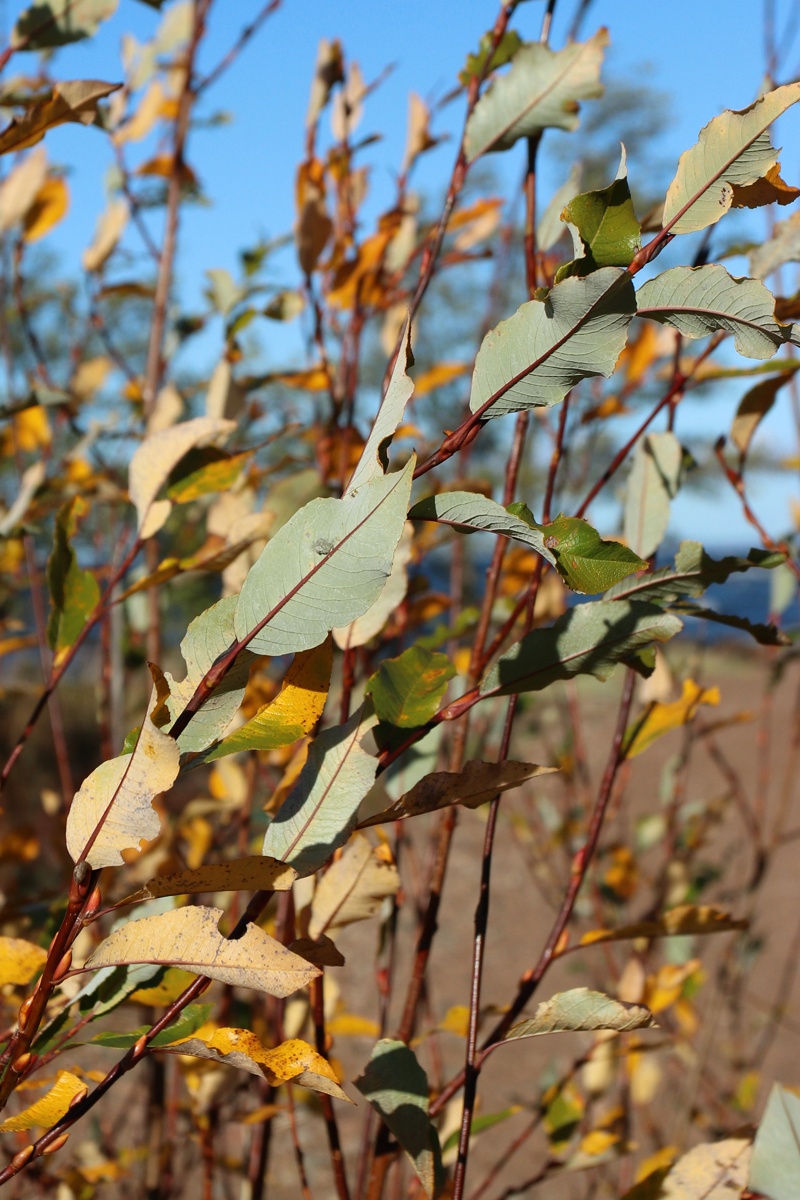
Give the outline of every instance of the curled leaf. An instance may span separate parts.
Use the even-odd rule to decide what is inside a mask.
[[[621,1002],[596,991],[581,987],[558,994],[538,1006],[535,1016],[513,1026],[505,1036],[506,1041],[559,1032],[608,1030],[623,1032],[653,1026],[653,1018],[651,1012],[643,1006]]]

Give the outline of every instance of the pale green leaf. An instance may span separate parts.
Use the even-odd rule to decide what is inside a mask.
[[[793,337],[793,326],[778,323],[774,316],[775,299],[761,281],[733,277],[719,264],[695,267],[674,267],[644,284],[637,293],[638,314],[677,328],[683,336],[691,339],[705,337],[718,330],[732,334],[737,351],[748,358],[767,359]]]
[[[545,209],[536,229],[536,244],[539,251],[545,253],[552,248],[567,231],[561,217],[562,212],[567,204],[577,195],[580,184],[581,169],[579,164],[574,164],[566,181],[556,191]]]
[[[414,555],[413,526],[407,522],[395,552],[391,572],[381,592],[368,611],[347,626],[333,629],[333,638],[339,649],[352,649],[366,644],[381,631],[406,597],[409,582],[408,567]]]
[[[191,622],[181,644],[181,651],[186,667],[186,676],[179,682],[168,671],[163,675],[170,692],[167,705],[172,723],[178,717],[194,694],[201,681],[213,664],[235,642],[234,617],[238,598],[230,595],[217,602]],[[209,696],[176,741],[182,753],[202,751],[224,733],[241,704],[254,656],[247,651],[242,651],[228,674]]]
[[[759,279],[764,279],[785,263],[800,261],[800,211],[794,213],[785,221],[776,223],[771,238],[751,251],[749,255],[750,274]]]
[[[669,524],[671,500],[676,496],[682,478],[683,450],[673,432],[665,431],[660,433],[646,434],[637,444],[632,457],[632,464],[627,487],[624,514],[624,536],[631,548],[644,560],[653,554],[663,540]]]
[[[800,98],[800,83],[793,83],[776,89],[762,96],[746,109],[739,111],[727,110],[707,124],[701,131],[697,144],[681,155],[676,175],[668,189],[662,223],[674,233],[687,233],[703,229],[719,220],[730,209],[734,196],[733,187],[747,185],[764,176],[776,164],[777,156],[769,137],[769,127],[777,118]]]
[[[407,321],[403,332],[397,357],[386,392],[354,473],[345,491],[345,496],[352,496],[364,484],[386,472],[388,463],[388,449],[414,390],[414,384],[406,371],[414,363],[410,338],[411,332],[410,321]]]
[[[506,791],[517,787],[529,779],[556,772],[558,768],[508,760],[501,763],[493,763],[472,760],[466,763],[460,772],[430,772],[387,809],[360,821],[359,829],[426,813],[455,805],[474,809]]]
[[[540,527],[532,520],[527,520],[492,500],[477,493],[467,492],[444,492],[426,498],[414,505],[408,515],[413,520],[435,520],[469,533],[480,530],[512,537],[524,543],[548,560],[551,564],[555,564],[555,557],[545,545],[545,539]]]
[[[730,556],[717,560],[708,555],[700,543],[693,541],[683,541],[676,555],[674,564],[615,585],[604,595],[604,600],[618,600],[627,599],[667,605],[688,597],[695,598],[701,596],[710,585],[723,583],[733,574],[747,571],[755,567],[773,569],[784,562],[785,555],[753,548],[747,557]]]
[[[332,628],[346,625],[366,612],[380,594],[392,569],[395,549],[403,532],[415,461],[413,457],[401,472],[369,479],[355,493],[340,500],[319,498],[306,505],[272,538],[246,577],[236,610],[235,627],[239,641],[258,631],[249,644],[254,653],[282,655],[318,645]]]
[[[505,1036],[506,1041],[560,1032],[609,1030],[624,1032],[653,1026],[652,1013],[644,1006],[621,1002],[599,992],[581,986],[556,995],[539,1005],[534,1017],[523,1021],[512,1027]]]
[[[682,624],[677,618],[652,605],[602,600],[579,605],[565,613],[553,626],[533,630],[494,663],[481,684],[481,693],[502,695],[541,690],[557,680],[567,679],[579,674],[591,674],[601,679],[607,678],[618,662],[623,661],[641,670],[638,652],[656,642],[666,641],[680,631]]]
[[[628,325],[635,311],[635,295],[629,275],[623,269],[610,267],[599,270],[585,279],[570,278],[555,286],[544,300],[532,300],[522,305],[513,316],[497,325],[484,339],[476,359],[469,408],[475,412],[494,399],[484,416],[493,417],[538,406],[548,406],[559,402],[574,385],[586,377],[611,375],[626,341]]]
[[[747,1186],[751,1191],[763,1194],[773,1200],[793,1200],[797,1197],[800,1174],[800,1095],[776,1082],[772,1088],[754,1143]]]
[[[298,780],[267,829],[263,847],[264,854],[289,864],[301,875],[311,874],[326,862],[337,848],[345,843],[355,827],[358,807],[374,782],[379,760],[362,748],[362,739],[378,720],[374,715],[367,717],[359,709],[346,723],[323,731],[312,743]]]
[[[408,1157],[426,1193],[430,1200],[437,1194],[442,1178],[441,1155],[437,1133],[429,1118],[429,1089],[426,1075],[411,1049],[403,1042],[382,1038],[374,1047],[370,1060],[363,1074],[353,1082],[385,1123]]]
[[[156,963],[174,966],[235,986],[252,988],[281,998],[290,995],[319,975],[320,970],[287,949],[252,922],[240,939],[229,940],[219,932],[218,925],[223,913],[223,909],[188,905],[162,914],[131,921],[109,936],[88,959],[84,969],[89,970],[131,963]]]
[[[123,864],[123,850],[139,850],[142,842],[157,838],[162,824],[151,803],[157,795],[170,789],[178,773],[180,752],[176,742],[155,726],[148,713],[143,723],[133,752],[104,762],[89,775],[73,799],[67,819],[66,845],[74,862],[85,859],[93,869]]]
[[[471,162],[488,151],[509,149],[519,138],[533,135],[548,127],[574,131],[578,124],[579,101],[599,97],[604,91],[599,79],[604,51],[609,41],[606,29],[601,29],[585,43],[571,43],[558,52],[541,43],[524,44],[514,55],[508,73],[494,79],[477,103],[467,122],[464,145],[467,161]]]
[[[35,3],[21,13],[16,20],[11,36],[11,46],[31,50],[49,49],[69,44],[91,36],[96,32],[102,22],[112,16],[118,5],[119,0],[47,0],[47,3]]]

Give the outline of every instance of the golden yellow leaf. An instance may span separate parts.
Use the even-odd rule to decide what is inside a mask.
[[[350,1036],[372,1038],[377,1038],[380,1033],[380,1027],[374,1020],[351,1013],[341,1012],[335,1014],[327,1023],[327,1032],[332,1036]]]
[[[71,80],[56,83],[48,94],[28,106],[22,116],[13,120],[0,132],[0,154],[18,151],[37,144],[48,130],[67,121],[90,125],[96,117],[99,101],[119,89],[122,84],[111,84],[95,80]]]
[[[580,940],[579,945],[588,945],[599,942],[671,936],[704,935],[748,927],[747,920],[733,918],[723,911],[712,906],[681,905],[668,910],[661,917],[628,925],[612,930],[596,930],[585,933]]]
[[[468,373],[471,368],[470,364],[458,362],[443,362],[437,364],[420,375],[414,382],[416,397],[422,396]]]
[[[624,744],[624,753],[627,758],[634,757],[642,752],[661,736],[692,721],[701,705],[717,706],[720,701],[720,692],[718,687],[703,689],[692,680],[684,680],[681,698],[669,704],[655,703],[643,721],[632,724],[627,732]]]
[[[334,272],[331,286],[327,299],[332,308],[351,309],[357,301],[364,305],[375,303],[382,297],[378,279],[389,243],[398,230],[403,215],[398,212],[386,214],[380,219],[378,232],[365,239],[357,249],[355,258],[345,260]]]
[[[608,1130],[596,1129],[581,1138],[580,1147],[581,1152],[592,1157],[602,1155],[621,1140],[619,1135]]]
[[[16,442],[17,449],[21,451],[35,451],[50,445],[52,436],[49,419],[46,409],[38,404],[24,410],[15,416],[13,420],[13,437]]]
[[[53,177],[45,180],[24,217],[22,236],[24,241],[31,243],[39,240],[58,224],[67,212],[69,205],[69,192],[65,180],[60,177]]]
[[[42,1098],[15,1116],[7,1119],[0,1124],[0,1132],[12,1132],[26,1130],[36,1127],[49,1128],[64,1116],[76,1098],[87,1094],[88,1088],[77,1076],[67,1071],[58,1071],[56,1082],[50,1091]]]
[[[20,537],[13,537],[0,540],[0,572],[6,574],[14,574],[18,571],[25,559],[24,540]],[[34,644],[38,639],[36,634],[26,635],[34,638]],[[13,645],[9,651],[18,648]],[[11,639],[12,642],[19,639]]]
[[[0,937],[0,987],[7,984],[25,985],[34,977],[44,964],[48,953],[42,948],[24,940],[12,937]]]
[[[214,840],[214,830],[210,822],[203,816],[195,815],[182,822],[179,827],[179,832],[184,845],[184,851],[183,856],[189,870],[194,870],[200,867]]]
[[[331,383],[326,367],[317,366],[306,370],[279,374],[275,377],[287,386],[314,393],[328,391]]]
[[[617,846],[611,853],[612,863],[605,871],[602,877],[602,884],[620,900],[627,900],[632,897],[638,884],[638,870],[635,858],[631,850],[624,846]]]
[[[464,1005],[456,1005],[450,1007],[437,1027],[441,1031],[451,1032],[461,1037],[466,1037],[468,1032],[470,1011],[468,1006]]]
[[[780,163],[775,163],[764,176],[747,185],[733,185],[732,208],[743,207],[751,208],[763,207],[773,203],[784,206],[794,202],[800,194],[800,189],[787,184],[780,176]]]
[[[637,336],[624,348],[619,365],[624,369],[626,385],[631,388],[636,386],[640,382],[651,365],[663,352],[663,345],[659,338],[658,332],[652,322],[642,321]]]
[[[500,222],[502,205],[502,200],[498,198],[485,200],[472,207],[473,214],[472,218],[455,239],[453,243],[455,250],[464,253],[491,236],[496,230]]]
[[[189,1054],[233,1066],[253,1074],[262,1075],[274,1086],[290,1081],[347,1101],[349,1100],[331,1066],[313,1047],[300,1039],[289,1039],[273,1049],[265,1048],[256,1035],[248,1030],[236,1028],[219,1028],[209,1035],[202,1037],[202,1030],[169,1048],[184,1055]]]
[[[267,1104],[259,1107],[240,1119],[240,1124],[247,1125],[258,1124],[270,1120],[282,1111],[282,1106],[274,1104]]]
[[[698,969],[700,965],[699,960],[694,959],[682,965],[668,963],[661,966],[656,974],[648,977],[644,1000],[644,1004],[654,1013],[663,1011],[675,1004],[681,995],[685,985]]]
[[[170,1004],[194,981],[195,977],[191,972],[178,968],[169,968],[160,983],[140,988],[129,995],[128,1000],[133,1003],[138,1003],[155,1007],[165,1007]]]
[[[84,252],[82,258],[82,267],[88,272],[94,272],[104,265],[118,243],[128,221],[129,213],[127,201],[123,199],[117,199],[111,202],[98,221],[92,243]],[[112,289],[104,289],[105,294],[109,293]],[[118,285],[122,287],[141,285]]]
[[[261,749],[275,749],[292,744],[313,731],[322,714],[329,690],[333,663],[332,639],[328,638],[319,647],[297,654],[287,672],[278,695],[260,708],[252,718],[237,730],[223,739],[208,757],[212,759],[238,750]]]
[[[581,424],[587,424],[594,420],[604,420],[613,416],[627,414],[630,410],[617,395],[610,395],[597,404],[585,411],[581,419]]]
[[[34,634],[23,634],[0,641],[0,657],[16,652],[22,649],[27,649],[38,644],[38,636]],[[0,552],[0,573],[9,571],[9,563],[12,559],[7,553],[8,545],[16,545],[17,539],[12,539],[10,543],[5,544]],[[17,556],[13,555],[13,561],[18,565]]]
[[[639,1164],[634,1179],[634,1183],[639,1183],[658,1170],[669,1168],[676,1159],[679,1152],[678,1147],[668,1144],[649,1156]]]

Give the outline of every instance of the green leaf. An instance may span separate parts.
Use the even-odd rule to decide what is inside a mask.
[[[529,779],[556,772],[558,768],[508,760],[500,764],[472,760],[466,763],[461,772],[431,772],[426,775],[387,809],[368,817],[359,823],[359,829],[426,813],[455,805],[474,809],[506,791],[517,787]]]
[[[363,1074],[353,1082],[385,1123],[408,1157],[430,1200],[437,1194],[443,1177],[438,1137],[429,1117],[429,1090],[427,1077],[411,1049],[402,1042],[389,1039],[380,1039],[374,1048],[369,1062]]]
[[[101,592],[93,574],[80,568],[70,540],[74,535],[76,508],[81,502],[76,496],[60,509],[55,521],[53,549],[47,562],[47,576],[51,605],[47,629],[48,642],[58,660],[63,651],[72,646],[82,631],[89,615],[99,602]]]
[[[556,995],[539,1005],[534,1017],[523,1021],[512,1027],[502,1040],[508,1041],[560,1032],[610,1030],[624,1032],[652,1026],[654,1022],[650,1010],[643,1006],[621,1002],[599,992],[581,986]]]
[[[637,571],[644,570],[648,564],[629,548],[616,541],[604,541],[593,527],[583,519],[559,515],[553,522],[538,527],[545,540],[545,545],[554,555],[556,568],[567,586],[579,593],[594,594],[605,591],[615,583]]]
[[[792,83],[769,92],[742,111],[726,110],[703,128],[695,145],[681,155],[676,175],[668,189],[662,223],[674,233],[687,233],[703,229],[717,222],[731,206],[734,196],[733,187],[747,185],[764,176],[776,164],[777,156],[770,142],[769,127],[777,118],[800,98],[800,83]]]
[[[284,525],[268,544],[248,574],[241,592],[235,616],[236,635],[241,641],[258,629],[249,646],[259,654],[278,655],[309,649],[322,642],[331,628],[346,625],[367,611],[380,594],[392,568],[394,553],[403,531],[415,462],[413,457],[401,472],[373,477],[344,499],[319,499],[310,502]]]
[[[627,267],[641,247],[641,229],[634,210],[627,178],[624,155],[617,178],[606,188],[582,194],[571,200],[562,213],[561,219],[575,228],[583,248],[583,256],[562,267],[556,275],[557,281],[571,275],[585,276],[602,267],[610,266]]]
[[[478,101],[467,122],[464,145],[467,161],[471,162],[485,152],[509,149],[519,138],[533,135],[548,127],[574,131],[578,124],[579,100],[600,97],[604,91],[599,79],[604,51],[609,39],[606,29],[601,29],[588,42],[570,44],[560,51],[553,51],[541,43],[524,44],[514,55],[508,73],[494,80]]]
[[[522,1110],[522,1105],[513,1105],[499,1112],[476,1117],[471,1123],[470,1132],[471,1138],[505,1121]],[[441,1147],[444,1154],[458,1146],[460,1137],[460,1129],[454,1129]]]
[[[201,681],[213,664],[235,642],[234,618],[239,597],[229,595],[211,606],[191,622],[181,643],[181,651],[186,667],[185,679],[177,682],[170,672],[165,672],[164,679],[169,691],[167,706],[172,723],[178,717],[194,694]],[[224,733],[241,704],[254,656],[246,650],[239,653],[234,665],[219,685],[209,696],[177,740],[181,753],[202,751]]]
[[[355,826],[358,807],[374,782],[379,760],[364,750],[361,744],[363,737],[377,723],[374,715],[366,717],[360,708],[345,724],[325,730],[312,743],[298,780],[267,829],[263,847],[263,854],[289,864],[301,875],[311,874],[324,864],[338,847],[346,842]]]
[[[611,375],[626,341],[627,328],[635,311],[635,295],[629,275],[623,269],[609,267],[599,270],[585,279],[570,278],[555,286],[544,300],[532,300],[522,305],[516,313],[487,334],[479,350],[473,376],[469,409],[475,413],[491,400],[495,401],[483,416],[490,418],[533,407],[557,404],[575,384],[586,377]]]
[[[482,75],[487,75],[493,71],[507,64],[513,56],[522,45],[522,41],[516,31],[507,29],[497,45],[488,65],[486,65],[494,38],[491,30],[482,35],[478,51],[473,54],[468,54],[465,65],[458,77],[463,86],[468,86],[472,78]]]
[[[176,1020],[154,1037],[148,1044],[152,1047],[165,1046],[182,1039],[189,1037],[207,1021],[213,1008],[212,1004],[192,1004],[182,1011]],[[89,1044],[95,1044],[111,1048],[128,1048],[134,1045],[142,1035],[148,1032],[151,1026],[144,1025],[128,1033],[119,1033],[112,1031],[103,1032],[94,1036]]]
[[[800,261],[800,211],[794,213],[785,221],[776,223],[771,238],[750,252],[749,257],[750,274],[761,280],[786,263]]]
[[[555,557],[545,545],[544,536],[525,505],[520,506],[512,505],[507,509],[498,503],[479,494],[468,492],[444,492],[424,499],[413,506],[408,514],[410,519],[432,520],[451,525],[464,532],[486,531],[514,538],[528,545],[555,566]]]
[[[426,724],[437,710],[451,680],[457,672],[446,655],[429,651],[414,644],[397,658],[384,660],[367,682],[366,693],[372,697],[376,713],[380,720],[401,728],[415,728]]]
[[[710,585],[725,583],[731,574],[743,572],[754,568],[773,569],[786,561],[782,553],[752,549],[746,558],[731,556],[716,560],[709,556],[699,542],[685,540],[680,546],[673,565],[615,585],[604,595],[604,600],[617,600],[628,599],[666,605],[688,597],[695,598],[701,596]]]
[[[773,1200],[794,1200],[797,1194],[797,1184],[800,1177],[800,1095],[775,1082],[772,1089],[754,1142],[747,1187],[752,1191],[763,1194]]]
[[[634,551],[644,559],[653,554],[663,540],[669,524],[671,500],[675,498],[681,482],[683,462],[683,450],[673,432],[647,434],[639,440],[634,451],[627,489],[624,513],[624,537]]]
[[[17,17],[11,36],[11,45],[16,48],[23,47],[27,50],[49,49],[69,44],[91,36],[95,33],[102,22],[112,16],[118,5],[118,0],[48,0],[32,4]]]
[[[414,390],[414,383],[406,372],[414,363],[410,338],[410,321],[406,321],[398,354],[386,392],[354,473],[345,491],[346,496],[353,496],[363,484],[385,474],[388,464],[388,449]]]
[[[579,605],[566,613],[552,626],[531,631],[494,664],[481,684],[481,694],[505,695],[541,690],[557,680],[567,679],[579,674],[591,674],[601,679],[608,678],[617,662],[624,661],[642,672],[642,663],[636,659],[637,652],[653,643],[666,641],[681,630],[682,622],[653,605],[603,600]]]
[[[643,285],[637,293],[638,314],[676,328],[689,339],[705,337],[718,330],[733,334],[736,350],[745,357],[763,359],[771,358],[781,346],[794,339],[793,326],[778,323],[774,317],[775,299],[761,281],[732,277],[721,265],[714,264],[694,268],[688,267],[671,268]]]

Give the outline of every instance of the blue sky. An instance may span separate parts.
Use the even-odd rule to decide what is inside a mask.
[[[370,98],[359,133],[382,132],[383,142],[369,151],[373,169],[368,215],[391,203],[395,165],[400,161],[405,138],[408,94],[412,89],[428,100],[440,99],[452,86],[466,54],[495,19],[496,5],[489,0],[285,0],[206,100],[205,113],[226,109],[234,120],[226,128],[193,133],[189,156],[213,201],[213,207],[187,210],[182,227],[178,271],[187,308],[199,307],[206,267],[236,268],[237,252],[263,234],[273,236],[292,228],[294,174],[302,153],[306,104],[319,38],[337,36],[370,81],[392,62],[394,71]],[[757,95],[764,71],[762,5],[754,0],[670,0],[670,4],[595,0],[581,32],[588,36],[604,23],[612,34],[606,76],[647,84],[668,93],[670,122],[660,148],[665,158],[674,160],[695,141],[700,127],[724,108],[743,108]],[[112,159],[103,139],[92,130],[65,126],[47,135],[50,160],[70,165],[71,210],[49,243],[60,252],[66,269],[77,264],[104,204],[103,175]],[[55,65],[61,77],[120,79],[119,49],[122,32],[132,31],[141,41],[152,35],[160,18],[156,11],[134,0],[121,0],[118,11],[93,41],[64,48]],[[713,540],[724,509],[725,536],[746,541],[751,538],[735,504],[715,501],[699,505],[695,496],[675,505],[676,529]],[[260,5],[256,0],[217,0],[201,57],[205,69],[216,63]],[[460,102],[442,110],[435,131],[451,133],[451,140],[423,158],[414,184],[421,192],[436,193],[450,172],[462,115]],[[784,477],[760,482],[753,496],[766,520],[778,532],[786,521],[792,481]],[[784,146],[784,177],[796,184],[800,178],[800,115],[791,113],[780,124],[777,141]],[[719,432],[728,426],[737,395],[729,393],[688,420],[685,428]],[[537,38],[544,5],[542,0],[528,0],[517,9],[514,25],[524,38]],[[492,157],[509,189],[517,185],[522,167],[521,151]],[[573,0],[558,0],[551,44],[561,46],[575,7]],[[549,164],[544,143],[541,204],[566,170]],[[791,426],[776,413],[770,419],[763,435],[774,443],[786,443]],[[27,69],[31,56],[14,57],[6,73]],[[797,0],[778,0],[779,27]],[[787,79],[800,55],[799,41],[781,77]],[[9,24],[25,5],[6,3],[5,14]],[[275,354],[282,352],[281,331],[270,329]],[[628,171],[635,180],[638,164],[631,158]]]

